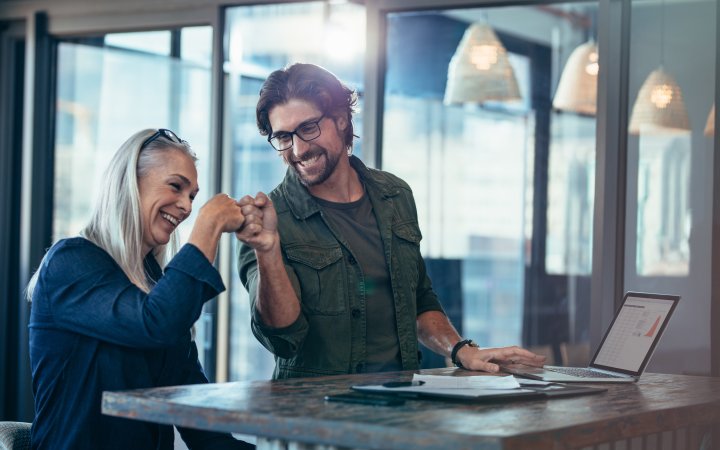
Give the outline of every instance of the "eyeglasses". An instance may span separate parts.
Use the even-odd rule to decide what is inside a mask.
[[[152,142],[160,137],[163,137],[167,139],[172,142],[182,144],[187,144],[187,142],[178,137],[174,132],[168,129],[163,129],[161,128],[155,133],[144,141],[141,146],[142,149]]]
[[[321,131],[319,123],[324,119],[324,114],[318,118],[319,119],[307,121],[298,126],[294,131],[290,132],[283,131],[276,133],[274,133],[268,137],[268,141],[275,150],[280,151],[284,151],[293,147],[293,137],[294,135],[306,142],[308,142],[317,138],[321,135]]]

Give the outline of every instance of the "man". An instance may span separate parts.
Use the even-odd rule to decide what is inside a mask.
[[[494,361],[516,361],[540,366],[545,358],[518,347],[480,349],[471,342],[460,337],[444,313],[431,286],[420,251],[421,235],[411,188],[393,174],[367,168],[357,157],[352,156],[353,127],[352,120],[357,95],[324,68],[309,64],[296,64],[272,73],[262,86],[256,110],[258,128],[289,167],[284,181],[267,196],[259,192],[255,200],[263,227],[240,248],[239,275],[251,297],[253,334],[276,358],[275,378],[282,378],[411,369],[419,369],[418,339],[431,350],[451,358],[456,365],[472,370],[499,371]]]

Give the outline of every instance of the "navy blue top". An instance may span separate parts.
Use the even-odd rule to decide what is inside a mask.
[[[166,267],[165,274],[151,255],[145,259],[145,268],[151,278],[157,281],[150,293],[145,293],[133,284],[107,252],[84,238],[72,238],[59,241],[49,251],[41,268],[33,295],[29,325],[29,338],[36,416],[32,426],[32,448],[63,449],[172,449],[174,437],[172,426],[101,415],[101,397],[104,390],[120,390],[173,385],[207,383],[207,379],[198,360],[197,349],[188,332],[200,315],[203,304],[225,289],[218,272],[195,246],[186,244]],[[246,444],[227,435],[179,428],[182,438],[190,448],[245,448]]]

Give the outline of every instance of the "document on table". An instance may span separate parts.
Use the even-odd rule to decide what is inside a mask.
[[[352,389],[359,391],[390,394],[406,396],[408,395],[464,399],[497,398],[506,398],[522,396],[536,396],[540,395],[531,390],[522,389],[517,380],[512,376],[492,376],[488,375],[472,376],[450,376],[414,374],[412,382],[401,383],[391,386],[392,382],[381,385],[352,386]]]
[[[541,397],[546,398],[591,394],[604,392],[605,389],[544,383],[527,386],[512,376],[491,376],[487,375],[473,376],[445,376],[414,374],[412,381],[389,382],[382,385],[358,385],[352,386],[352,390],[369,393],[395,395],[405,397],[432,397],[444,399],[457,399],[481,401],[491,401],[509,399]]]
[[[421,382],[424,387],[428,389],[470,389],[493,390],[500,390],[517,389],[521,387],[518,381],[512,375],[504,376],[465,376],[461,377],[453,376],[433,375],[413,374],[413,382]]]

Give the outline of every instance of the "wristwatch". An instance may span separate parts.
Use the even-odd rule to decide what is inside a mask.
[[[465,369],[461,362],[457,359],[457,354],[460,349],[466,345],[472,347],[480,347],[473,340],[469,339],[463,339],[454,345],[451,354],[451,361],[455,366],[460,368]]]

